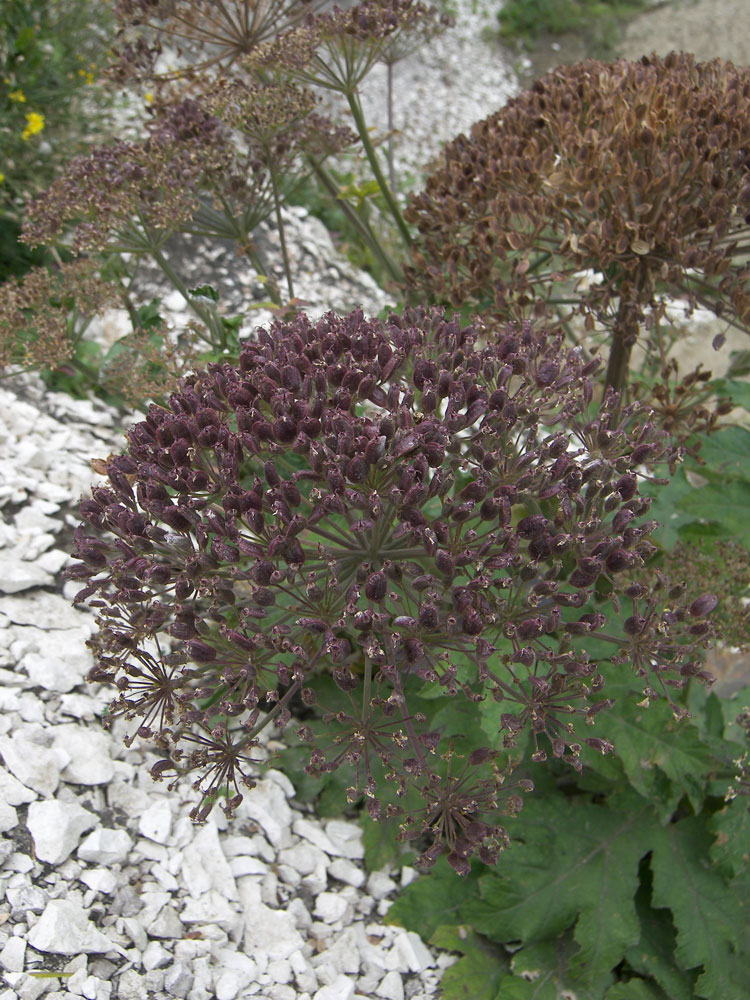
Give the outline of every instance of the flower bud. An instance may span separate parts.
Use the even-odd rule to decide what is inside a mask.
[[[689,612],[692,617],[697,618],[701,618],[711,613],[718,606],[718,598],[714,595],[709,593],[705,593],[694,600],[689,607]]]
[[[385,575],[382,571],[378,571],[371,574],[367,579],[365,586],[365,595],[369,601],[381,602],[385,597],[387,589],[387,580]]]

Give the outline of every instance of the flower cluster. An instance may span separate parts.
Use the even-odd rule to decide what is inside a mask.
[[[592,330],[596,320],[608,330],[612,343],[606,382],[619,389],[625,382],[630,351],[642,328],[662,320],[666,295],[685,297],[691,305],[705,305],[741,329],[750,329],[750,288],[745,259],[750,206],[750,74],[720,60],[698,64],[692,56],[673,53],[665,58],[647,57],[636,63],[588,61],[554,70],[500,110],[445,147],[443,162],[411,203],[405,218],[418,226],[420,235],[410,282],[460,307],[468,303],[496,309],[503,317],[545,313],[548,301],[555,304],[563,322],[578,313]],[[593,270],[602,280],[581,284],[582,273]]]
[[[69,222],[75,223],[73,247],[76,251],[117,247],[138,253],[176,231],[211,233],[243,241],[273,210],[273,188],[287,183],[302,152],[309,149],[323,156],[352,141],[352,134],[311,111],[315,98],[294,86],[256,87],[238,82],[217,84],[198,102],[189,98],[163,109],[149,124],[149,137],[141,142],[117,142],[73,161],[49,190],[30,204],[23,238],[33,245],[59,238]],[[241,131],[241,143],[233,130]]]
[[[139,735],[159,739],[172,755],[156,771],[197,768],[204,797],[194,816],[204,817],[221,786],[232,809],[263,726],[290,724],[295,700],[327,710],[328,739],[317,741],[314,725],[299,724],[298,735],[310,744],[310,773],[352,767],[351,799],[362,796],[373,819],[400,813],[405,836],[431,836],[422,861],[429,865],[445,848],[460,873],[474,851],[491,863],[505,840],[497,813],[520,808],[519,787],[507,782],[505,751],[530,731],[535,759],[560,758],[578,769],[583,742],[605,752],[612,747],[603,736],[579,738],[576,723],[592,723],[606,705],[605,675],[629,659],[650,699],[698,673],[694,648],[705,640],[708,597],[686,602],[636,582],[651,554],[649,501],[637,491],[641,472],[672,457],[666,438],[637,407],[620,408],[614,395],[589,413],[597,362],[563,348],[560,338],[513,327],[490,338],[479,326],[462,327],[439,311],[416,309],[382,322],[354,314],[278,323],[242,346],[238,365],[216,364],[183,380],[166,408],[155,407],[130,431],[128,451],[108,461],[109,482],[82,503],[75,576],[87,584],[78,596],[99,610],[94,679],[115,682],[119,693],[110,710],[136,720]],[[484,703],[485,730],[447,731],[422,709],[439,704]],[[629,605],[609,621],[596,602],[599,590],[618,592]],[[589,655],[586,640],[599,633],[612,641],[612,657]],[[400,806],[398,801],[416,791],[423,807]],[[324,702],[332,680],[339,695],[337,708]]]
[[[323,0],[229,0],[220,4],[213,0],[120,0],[115,9],[120,28],[111,71],[117,80],[146,79],[153,85],[172,80],[203,78],[231,70],[259,45],[274,38],[277,34],[296,26],[323,5]],[[156,63],[165,43],[176,48],[181,65],[165,72],[156,71]]]
[[[433,36],[445,23],[436,8],[427,6],[419,0],[363,0],[351,8],[343,10],[337,7],[316,16],[309,16],[302,25],[284,33],[258,47],[247,62],[251,69],[268,68],[289,72],[306,83],[345,93],[353,92],[375,63],[395,56],[399,43],[408,45],[408,39],[416,32],[424,39]]]
[[[97,277],[95,266],[89,260],[61,264],[60,269],[33,268],[21,279],[13,278],[3,284],[3,294],[0,300],[0,371],[39,368],[55,368],[73,355],[76,337],[80,334],[78,318],[102,312],[116,300],[116,288]]]
[[[149,137],[141,142],[118,141],[72,161],[48,191],[29,205],[23,238],[32,245],[50,242],[62,234],[68,223],[76,223],[72,247],[77,251],[103,248],[114,240],[126,242],[134,227],[169,234],[194,215],[199,205],[198,193],[207,176],[218,178],[236,176],[237,170],[232,170],[232,155],[219,121],[190,100],[186,100],[153,123]]]
[[[329,118],[316,112],[318,98],[308,90],[290,83],[271,85],[254,84],[237,78],[222,78],[205,91],[202,101],[205,108],[245,137],[253,170],[272,169],[277,176],[288,177],[294,161],[298,159],[302,151],[324,158],[356,142],[356,136],[348,127],[336,124]]]

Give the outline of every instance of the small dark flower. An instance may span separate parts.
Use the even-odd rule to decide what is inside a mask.
[[[405,836],[434,839],[421,858],[428,866],[444,848],[462,873],[474,853],[490,864],[506,841],[497,813],[518,811],[521,800],[496,763],[496,751],[532,733],[533,760],[560,759],[580,770],[580,745],[573,722],[603,719],[611,702],[601,693],[607,677],[629,660],[652,697],[696,674],[694,650],[707,642],[710,599],[684,597],[644,573],[650,555],[648,503],[637,491],[642,468],[671,454],[664,438],[637,406],[621,408],[611,395],[589,415],[590,370],[577,351],[565,351],[560,338],[513,326],[501,337],[489,339],[475,326],[463,328],[438,310],[409,309],[383,323],[360,313],[280,322],[243,344],[238,364],[216,363],[182,380],[166,407],[154,407],[129,433],[128,455],[109,459],[109,487],[97,487],[80,508],[86,524],[75,533],[82,566],[72,571],[99,610],[96,678],[116,682],[120,707],[129,718],[144,718],[139,733],[153,739],[166,728],[174,764],[212,776],[196,818],[204,818],[221,782],[231,803],[238,793],[234,774],[265,724],[283,728],[292,720],[298,697],[323,717],[304,730],[312,775],[352,767],[351,802],[362,796],[372,817],[399,815]],[[463,734],[464,746],[412,707],[419,697],[502,702],[495,747],[477,730]],[[630,604],[621,616],[590,609],[591,593],[601,586]],[[443,411],[421,412],[417,382],[436,385]],[[177,467],[163,459],[168,447],[190,442]],[[446,460],[432,466],[425,453],[428,443],[439,442]],[[558,371],[540,397],[537,373]],[[398,805],[417,795],[423,810]],[[315,437],[301,428],[308,419],[317,421]],[[590,636],[603,639],[589,655]]]

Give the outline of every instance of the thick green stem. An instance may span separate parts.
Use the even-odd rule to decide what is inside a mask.
[[[173,286],[183,297],[189,307],[207,327],[211,336],[210,342],[214,347],[218,346],[222,348],[225,346],[225,334],[215,313],[211,310],[205,308],[195,301],[194,297],[190,295],[188,288],[164,256],[159,247],[152,245],[149,252],[164,274]]]
[[[307,158],[315,174],[328,192],[341,208],[350,223],[355,227],[365,243],[368,246],[397,283],[401,284],[403,280],[403,275],[398,267],[382,247],[379,241],[367,223],[362,220],[348,203],[340,197],[337,185],[322,165],[309,154]]]
[[[387,75],[387,118],[388,136],[387,155],[390,186],[392,190],[396,188],[396,179],[394,161],[393,116],[393,63],[389,60],[386,65]]]
[[[277,177],[273,164],[269,159],[269,170],[273,192],[274,206],[282,254],[284,268],[287,282],[288,292],[290,300],[294,299],[294,290],[290,264],[285,234],[285,230],[281,212],[281,208],[278,188]]]
[[[383,174],[378,161],[375,149],[370,138],[360,103],[355,92],[349,90],[346,95],[357,129],[374,176],[399,230],[402,236],[406,250],[410,249],[412,242],[408,228],[395,198]]]

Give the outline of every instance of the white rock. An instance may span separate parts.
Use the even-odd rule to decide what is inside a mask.
[[[14,594],[35,587],[48,586],[54,582],[54,577],[36,564],[22,561],[23,551],[13,550],[0,552],[0,591],[6,594]]]
[[[398,887],[396,883],[384,872],[380,871],[376,871],[371,873],[367,881],[367,891],[375,900],[380,899],[395,891]]]
[[[402,976],[394,970],[386,974],[376,989],[376,995],[385,998],[385,1000],[404,1000],[404,990]]]
[[[242,922],[242,916],[234,910],[226,899],[216,890],[212,889],[197,898],[186,898],[184,907],[180,913],[180,918],[183,923],[189,923],[212,924],[220,926],[230,931]]]
[[[28,933],[28,943],[37,950],[50,953],[75,955],[82,953],[108,952],[120,949],[91,923],[83,907],[71,901],[60,899],[49,900],[43,913]]]
[[[141,958],[143,966],[146,971],[167,966],[172,962],[172,956],[157,940],[150,941]]]
[[[90,626],[47,632],[39,632],[36,642],[37,648],[27,653],[22,659],[19,664],[26,672],[34,684],[56,693],[68,693],[83,682],[93,664],[93,658],[85,643],[90,634]]]
[[[76,626],[84,626],[88,624],[87,617],[80,611],[74,608],[61,595],[45,592],[41,592],[21,597],[10,596],[3,600],[3,611],[14,623],[22,625],[32,625],[40,629],[70,629]]]
[[[25,873],[32,870],[34,866],[34,862],[29,855],[24,854],[20,852],[9,852],[7,857],[3,860],[3,867],[10,871],[21,873]],[[7,841],[3,844],[10,846]]]
[[[334,854],[343,856],[352,860],[358,860],[364,858],[364,846],[362,840],[362,829],[354,823],[340,820],[330,820],[326,826],[326,832],[334,847]]]
[[[24,969],[24,964],[26,945],[26,941],[21,937],[10,937],[0,953],[0,965],[9,972],[22,972]]]
[[[364,883],[366,879],[365,873],[348,859],[339,857],[333,860],[328,866],[328,872],[330,876],[356,888],[360,888]]]
[[[302,875],[309,875],[322,866],[324,870],[329,861],[328,857],[322,850],[311,843],[303,841],[298,844],[279,852],[278,859],[280,863],[289,865]]]
[[[54,548],[50,550],[42,553],[35,561],[42,569],[56,577],[63,568],[72,562],[70,554],[62,550]],[[100,993],[105,984],[102,984],[102,988],[98,988]]]
[[[220,845],[217,827],[210,819],[198,832],[191,843],[183,850],[182,876],[190,894],[196,897],[214,888],[226,899],[235,900],[239,898],[234,877]]]
[[[343,975],[339,975],[331,985],[322,986],[313,996],[313,1000],[353,1000],[355,992],[355,986],[352,980]]]
[[[421,972],[428,968],[435,966],[435,958],[416,933],[410,931],[399,935],[396,939],[394,949],[411,972]]]
[[[132,840],[126,831],[120,829],[100,828],[89,835],[79,848],[77,854],[82,861],[92,862],[100,864],[113,864],[125,861],[132,846]]]
[[[292,813],[285,794],[276,782],[266,777],[258,781],[257,785],[246,794],[237,811],[237,815],[254,820],[262,827],[268,839],[273,846],[279,848],[289,846],[291,840],[289,831],[292,823]]]
[[[164,976],[164,988],[171,996],[184,998],[192,986],[193,980],[193,976],[188,966],[181,962],[177,962],[166,970]]]
[[[233,858],[239,856],[255,857],[259,854],[257,841],[255,837],[226,835],[221,839],[221,844],[224,855],[228,858]],[[272,850],[270,856],[265,860],[275,860],[276,854]]]
[[[349,905],[347,900],[339,894],[334,892],[323,892],[317,897],[313,913],[326,923],[331,924],[343,919]]]
[[[0,800],[0,832],[6,832],[18,825],[18,817],[16,809],[12,806],[4,801]]]
[[[181,938],[184,932],[184,927],[178,915],[172,906],[167,905],[163,907],[159,914],[146,928],[148,934],[152,937],[164,939],[177,939]]]
[[[341,974],[358,974],[361,966],[361,956],[358,938],[361,931],[361,924],[357,924],[345,928],[339,935],[332,936],[327,949],[311,959],[312,964],[322,982],[326,982],[325,976],[321,970],[327,965],[332,969],[332,979]]]
[[[24,879],[19,883],[9,885],[5,892],[6,898],[12,909],[12,916],[23,917],[30,911],[34,913],[41,913],[44,909],[49,896],[37,886],[30,884]],[[13,878],[9,881],[13,884]]]
[[[89,786],[109,783],[114,774],[114,764],[110,756],[112,741],[101,729],[86,728],[79,724],[65,723],[52,727],[51,731],[53,735],[53,749],[61,750],[69,756],[70,760],[61,773],[61,780],[68,782]]]
[[[27,825],[32,836],[36,855],[39,860],[57,865],[64,861],[77,847],[82,835],[96,826],[99,821],[96,815],[73,802],[64,802],[57,800],[45,800],[31,803],[28,810]]]
[[[401,871],[401,886],[405,887],[420,877],[417,870],[410,866],[402,866]]]
[[[294,833],[308,841],[327,854],[332,855],[339,853],[331,840],[319,825],[304,817],[300,817],[294,821],[293,828]]]
[[[118,978],[118,1000],[144,1000],[148,995],[148,989],[146,983],[145,976],[140,975],[133,969],[128,969]]]
[[[244,952],[255,959],[264,956],[266,961],[287,959],[294,952],[302,949],[305,943],[297,929],[294,915],[287,910],[274,910],[262,903],[260,893],[260,888],[252,877],[240,879],[238,883],[239,894],[245,913]]]
[[[117,887],[117,879],[114,873],[107,869],[103,868],[85,869],[79,876],[79,880],[96,892],[106,894],[110,894],[114,893]]]
[[[12,737],[0,736],[0,752],[9,771],[24,785],[45,796],[51,796],[59,785],[60,771],[60,758],[54,751],[26,739],[16,733]]]
[[[151,867],[151,873],[161,887],[169,892],[177,892],[180,886],[177,880],[162,863],[158,862]]]
[[[140,814],[138,826],[139,832],[145,837],[160,844],[166,844],[171,831],[172,821],[172,812],[169,800],[163,796]]]
[[[157,889],[152,883],[143,887],[139,894],[130,888],[120,895],[119,899],[124,901],[126,894],[133,893],[133,905],[122,909],[124,915],[130,916],[136,913],[143,926],[148,929],[150,924],[171,899],[170,893]]]
[[[231,871],[235,879],[248,875],[265,875],[268,869],[266,863],[257,858],[244,856],[231,857],[229,865]]]
[[[240,952],[234,951],[228,948],[218,948],[214,953],[217,968],[220,972],[215,984],[216,1000],[233,1000],[248,986],[255,980],[257,973],[257,963]]]

